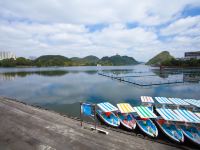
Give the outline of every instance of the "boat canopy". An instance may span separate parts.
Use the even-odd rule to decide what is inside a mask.
[[[141,96],[141,102],[146,103],[154,103],[154,101],[152,97],[148,96]]]
[[[200,118],[200,112],[198,112],[196,113],[194,114]]]
[[[195,106],[200,108],[200,100],[190,99],[184,99],[184,101]]]
[[[139,107],[134,107],[134,109],[138,115],[142,118],[157,118],[157,116],[152,112],[154,111],[152,111],[147,107],[141,106],[137,106]]]
[[[173,104],[168,98],[164,97],[155,97],[156,100],[161,104]]]
[[[108,102],[104,102],[102,103],[97,104],[97,105],[102,111],[107,112],[117,111],[119,109],[110,103]]]
[[[168,98],[173,104],[185,106],[189,106],[190,104],[179,98]]]
[[[162,117],[164,119],[168,121],[185,121],[183,119],[178,116],[180,115],[177,115],[174,111],[170,109],[160,108],[156,108],[156,110]]]
[[[173,111],[178,114],[185,122],[194,123],[200,123],[200,118],[198,117],[192,112],[188,110],[181,109],[177,109]]]
[[[135,112],[135,111],[132,106],[128,103],[119,103],[121,104],[117,104],[117,106],[119,109],[121,113],[130,113]]]

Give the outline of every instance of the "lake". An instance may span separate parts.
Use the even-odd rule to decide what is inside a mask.
[[[199,82],[200,78],[199,70],[179,70],[175,69],[162,72],[155,68],[143,65],[137,65],[133,66],[128,66],[106,67],[101,66],[99,67],[59,67],[37,68],[0,68],[0,96],[15,98],[26,103],[39,106],[65,114],[72,116],[79,116],[79,101],[85,102],[100,103],[98,102],[108,101],[115,105],[116,104],[122,102],[128,102],[135,106],[140,104],[140,96],[153,96],[151,97],[159,96],[170,97],[189,98],[200,99],[200,86]],[[121,77],[130,81],[142,84],[163,83],[177,81],[183,81],[183,83],[173,84],[164,84],[153,86],[139,86],[123,82],[106,77],[98,75],[98,72],[102,72],[106,74]]]

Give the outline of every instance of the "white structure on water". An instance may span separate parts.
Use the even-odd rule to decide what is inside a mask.
[[[0,60],[14,58],[12,59],[16,59],[16,55],[14,53],[7,51],[0,51]]]

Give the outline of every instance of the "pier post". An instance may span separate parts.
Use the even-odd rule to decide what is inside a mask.
[[[82,107],[81,109],[82,105],[82,102],[80,102],[80,116],[81,128],[82,126],[82,121],[83,123],[82,116]]]

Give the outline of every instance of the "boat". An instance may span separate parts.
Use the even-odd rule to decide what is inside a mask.
[[[177,110],[173,110],[182,118],[183,118],[183,119],[185,123],[180,125],[180,127],[185,137],[192,142],[198,145],[200,145],[200,133],[198,128],[199,122],[200,124],[200,119],[198,115],[198,113],[194,113],[189,110],[181,109],[175,109]]]
[[[156,110],[160,116],[156,119],[155,120],[156,123],[162,132],[173,141],[178,142],[176,143],[180,143],[184,142],[184,136],[181,129],[176,126],[174,122],[180,121],[179,122],[183,121],[172,109],[164,108],[156,108]]]
[[[120,120],[120,125],[125,128],[129,130],[132,130],[136,128],[136,122],[132,114],[130,113],[134,112],[134,110],[130,104],[126,103],[119,103],[121,104],[117,104],[117,106],[119,109],[118,116]]]
[[[198,145],[200,145],[200,133],[198,129],[196,128],[198,127],[193,126],[189,126],[181,125],[180,127],[185,137],[190,141]]]
[[[158,131],[156,126],[152,121],[150,118],[156,118],[157,116],[147,107],[141,106],[137,106],[139,107],[134,107],[135,113],[132,113],[134,116],[136,120],[136,122],[141,131],[145,133],[147,135],[154,138],[158,136]]]
[[[118,108],[108,102],[105,102],[97,104],[98,108],[96,111],[98,117],[106,124],[112,127],[118,127],[120,126],[120,122],[118,117],[116,116],[114,112],[118,111]]]

